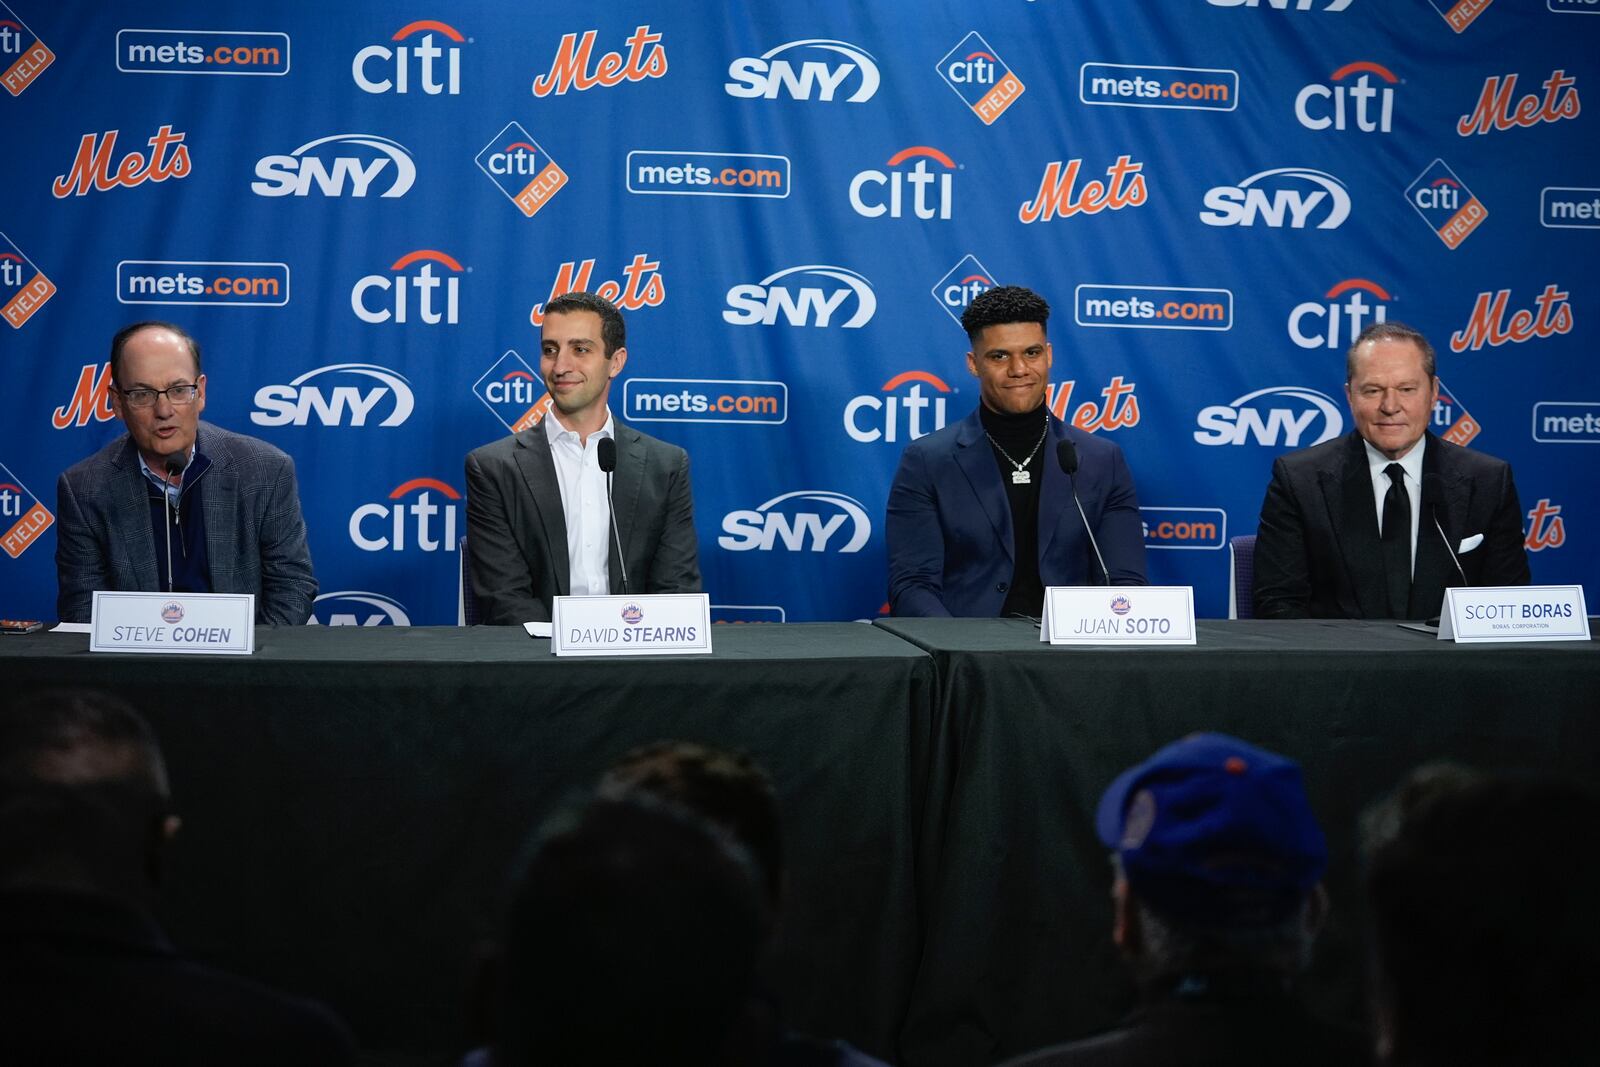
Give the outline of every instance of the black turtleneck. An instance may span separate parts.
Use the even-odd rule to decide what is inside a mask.
[[[980,404],[980,420],[990,440],[1012,515],[1014,568],[1001,615],[1019,614],[1037,617],[1042,613],[1044,590],[1038,567],[1038,531],[1040,494],[1043,478],[1045,449],[1040,436],[1046,432],[1048,412],[1042,403],[1037,409],[1021,414],[1000,413]],[[1006,457],[1007,452],[1017,463],[1024,463],[1031,476],[1029,484],[1016,484],[1012,482],[1013,465]]]

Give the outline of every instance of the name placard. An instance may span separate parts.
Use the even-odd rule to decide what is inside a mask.
[[[1117,587],[1078,586],[1074,587],[1049,587],[1046,591],[1040,639],[1053,645],[1196,645],[1192,587],[1123,586]]]
[[[1438,639],[1465,642],[1588,641],[1590,633],[1582,585],[1536,585],[1504,587],[1449,588],[1441,615]]]
[[[642,594],[582,597],[560,596],[553,598],[552,619],[552,651],[559,656],[591,656],[711,654],[712,649],[708,594]]]
[[[97,652],[248,655],[254,653],[254,594],[128,592],[101,590],[93,592],[90,651]]]

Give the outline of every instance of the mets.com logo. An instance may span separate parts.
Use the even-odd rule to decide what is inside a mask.
[[[28,490],[4,464],[0,464],[0,531],[0,547],[11,559],[16,559],[37,540],[39,536],[53,524],[54,517],[38,498]]]
[[[533,218],[568,182],[568,176],[519,123],[511,121],[476,156],[476,165],[527,218]]]
[[[288,304],[290,296],[290,270],[287,264],[269,262],[169,261],[123,260],[116,267],[116,294],[118,302],[127,305],[207,305],[280,307]]]
[[[252,422],[263,426],[308,425],[313,419],[328,427],[365,427],[370,419],[379,427],[401,426],[414,410],[414,397],[407,378],[388,368],[374,364],[346,363],[319,367],[298,376],[287,384],[262,386],[254,395],[256,409],[250,416]],[[382,412],[381,422],[375,417]]]
[[[623,383],[624,419],[629,422],[679,422],[777,425],[786,422],[788,411],[788,387],[780,381],[642,378],[628,378]]]
[[[0,70],[0,82],[13,97],[19,96],[55,59],[54,53],[27,27],[5,3],[0,3]]]
[[[290,71],[290,36],[279,32],[141,29],[121,29],[116,36],[116,66],[123,73],[156,74],[283,76]]]
[[[1226,512],[1220,508],[1188,507],[1159,507],[1145,506],[1140,509],[1146,549],[1219,550],[1228,544]]]
[[[773,550],[780,547],[786,551],[820,553],[831,550],[843,554],[859,552],[871,536],[871,523],[864,506],[860,501],[841,493],[818,490],[803,490],[786,493],[771,499],[752,510],[735,510],[725,516],[722,523],[723,534],[716,539],[719,546],[728,551]]]
[[[1543,443],[1600,443],[1600,402],[1547,401],[1534,403],[1532,434],[1534,440]]]
[[[1184,287],[1081,284],[1075,289],[1075,321],[1079,326],[1094,327],[1226,331],[1231,329],[1233,322],[1233,294],[1230,290]]]
[[[1228,404],[1203,407],[1196,417],[1200,430],[1192,432],[1195,442],[1208,446],[1241,445],[1252,443],[1267,447],[1307,447],[1333,439],[1343,433],[1343,419],[1337,403],[1324,393],[1307,387],[1281,386],[1261,389],[1243,395]]]
[[[749,153],[680,152],[635,150],[628,153],[626,164],[626,181],[628,192],[635,194],[774,198],[787,198],[790,191],[790,160],[787,156]]]
[[[410,626],[409,612],[401,603],[389,596],[369,591],[346,590],[322,594],[315,598],[307,625],[344,626]]]
[[[1160,66],[1144,66],[1103,63],[1085,63],[1080,68],[1080,99],[1084,104],[1098,105],[1221,111],[1234,111],[1238,105],[1239,75],[1234,70]]]
[[[20,329],[57,291],[54,285],[22,252],[4,233],[0,231],[0,314],[13,329]]]
[[[981,35],[972,30],[941,59],[937,68],[941,77],[985,125],[992,125],[1025,91],[1024,85]]]
[[[1541,225],[1547,228],[1600,228],[1600,188],[1588,187],[1546,187],[1541,190],[1540,215]],[[1596,13],[1600,13],[1600,0],[1595,0],[1597,7]]]

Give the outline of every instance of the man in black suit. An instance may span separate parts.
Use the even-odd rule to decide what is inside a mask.
[[[1348,350],[1346,393],[1356,430],[1344,437],[1277,458],[1262,508],[1254,559],[1255,614],[1262,618],[1311,618],[1425,619],[1439,614],[1447,586],[1528,585],[1530,577],[1521,522],[1522,514],[1510,467],[1504,461],[1445,442],[1426,430],[1438,392],[1434,351],[1420,332],[1399,322],[1383,322],[1366,327]]]
[[[548,302],[542,326],[540,372],[552,401],[549,414],[533,427],[474,450],[466,458],[470,578],[485,622],[498,625],[550,620],[553,596],[701,591],[687,452],[615,422],[607,404],[610,384],[626,363],[625,328],[620,312],[610,301],[590,293],[569,293]],[[600,441],[614,439],[616,466],[610,499],[598,464]]]
[[[65,692],[27,697],[0,713],[0,1062],[21,1064],[326,1065],[354,1063],[356,1051],[350,1032],[323,1007],[185,959],[170,945],[151,914],[167,844],[180,825],[171,808],[163,759],[147,723],[122,701],[100,693]]]

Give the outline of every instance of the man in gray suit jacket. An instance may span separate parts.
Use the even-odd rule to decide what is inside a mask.
[[[540,372],[552,401],[548,415],[536,426],[472,451],[466,458],[469,574],[485,622],[499,625],[550,620],[553,596],[638,592],[649,593],[700,592],[701,586],[687,452],[615,422],[607,406],[610,384],[626,363],[625,326],[613,303],[590,293],[569,293],[548,302],[542,326]],[[602,440],[614,441],[616,466],[609,498],[598,460]]]
[[[183,329],[164,322],[140,322],[120,330],[112,341],[110,400],[128,432],[60,475],[57,488],[58,615],[62,621],[89,621],[94,590],[254,593],[257,623],[289,625],[305,624],[317,592],[291,459],[273,445],[201,422],[206,386],[198,344]]]

